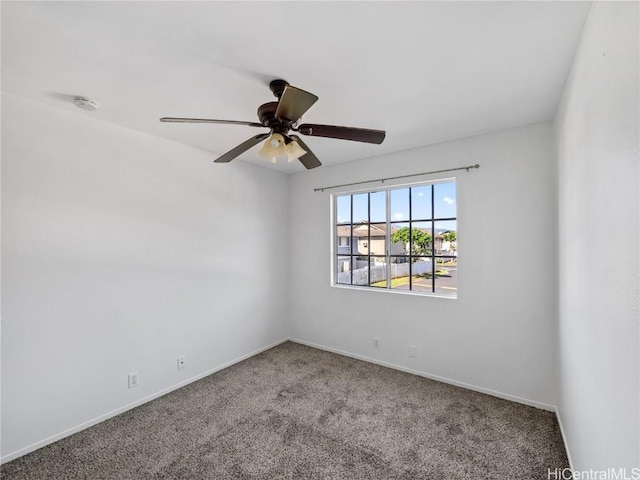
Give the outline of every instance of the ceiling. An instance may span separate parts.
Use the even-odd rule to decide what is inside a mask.
[[[260,104],[275,100],[267,84],[276,77],[319,96],[319,101],[304,115],[304,122],[387,130],[387,136],[382,146],[316,137],[303,138],[325,166],[503,129],[552,119],[577,46],[590,2],[114,2],[2,2],[2,90],[98,119],[210,151],[213,159],[263,130],[246,126],[160,123],[161,116],[211,118],[257,122],[256,109]],[[305,171],[298,161],[289,165],[284,158],[274,165],[257,156],[258,146],[236,159],[288,173]],[[70,100],[80,94],[98,102],[101,108],[90,113],[75,109]],[[231,163],[214,168],[234,168]]]

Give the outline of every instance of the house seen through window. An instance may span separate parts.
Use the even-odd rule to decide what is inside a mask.
[[[457,248],[456,185],[454,179],[440,182],[416,184],[410,187],[392,187],[373,191],[334,195],[333,202],[335,223],[334,228],[334,285],[354,286],[427,293],[453,297],[457,297]]]

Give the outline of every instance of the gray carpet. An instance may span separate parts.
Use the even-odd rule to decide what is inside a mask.
[[[547,468],[569,467],[556,420],[552,413],[289,342],[281,345],[167,395],[2,466],[0,472],[2,479],[379,479],[501,479],[547,479]]]

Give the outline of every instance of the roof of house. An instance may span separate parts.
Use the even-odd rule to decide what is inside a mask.
[[[386,236],[386,224],[371,224],[358,224],[353,226],[353,237],[361,238],[364,237],[368,237],[369,233],[369,225],[371,229],[371,238]],[[337,228],[337,237],[347,237],[351,236],[351,225],[339,225]],[[400,229],[392,224],[390,233],[393,234]],[[431,234],[431,229],[418,228],[418,230]],[[442,233],[436,233],[435,238],[442,238]]]

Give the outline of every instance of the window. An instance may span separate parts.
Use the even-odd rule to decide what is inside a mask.
[[[334,220],[334,285],[367,287],[379,289],[408,291],[418,293],[457,297],[457,245],[456,184],[453,179],[434,183],[422,183],[407,187],[396,187],[333,196]]]

